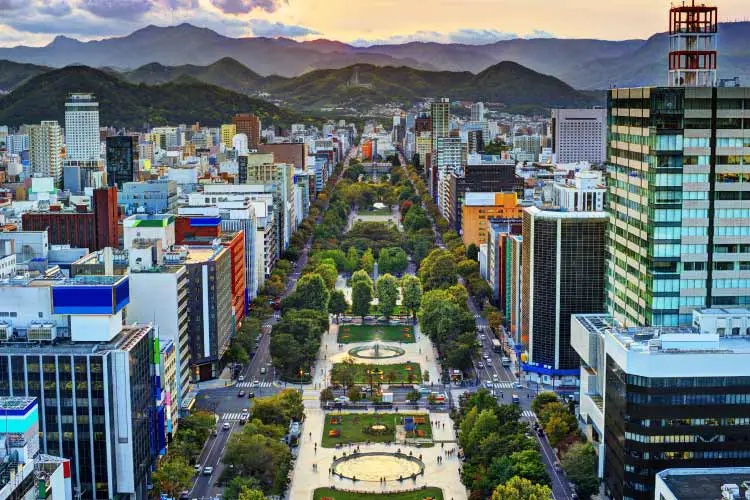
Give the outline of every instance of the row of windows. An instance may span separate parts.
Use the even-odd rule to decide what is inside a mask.
[[[717,289],[725,289],[746,288],[750,288],[750,279],[716,279],[712,281],[713,287]]]
[[[624,437],[628,440],[643,443],[656,444],[671,443],[707,443],[726,442],[727,440],[726,435],[714,435],[706,438],[700,435],[693,434],[677,435],[645,435],[627,432],[626,432]]]
[[[685,426],[706,427],[720,427],[743,426],[750,426],[750,418],[744,417],[728,417],[726,418],[693,418],[671,419],[645,419],[633,422],[643,427],[650,428],[668,428]]]
[[[679,222],[683,219],[689,219],[708,218],[708,209],[670,209],[662,208],[654,211],[654,218],[655,222]]]
[[[627,375],[627,384],[641,387],[654,388],[695,388],[718,387],[727,387],[750,386],[750,377],[680,377],[676,378],[656,377],[646,377],[635,375]]]
[[[675,451],[653,452],[641,452],[638,450],[630,450],[629,454],[635,458],[641,458],[645,460],[664,460],[668,461],[681,460],[720,459],[739,459],[750,458],[750,451],[744,450],[703,451]]]
[[[648,394],[629,392],[626,399],[629,403],[659,405],[716,405],[739,404],[750,404],[750,394]]]

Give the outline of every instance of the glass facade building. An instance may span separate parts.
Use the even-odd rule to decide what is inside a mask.
[[[691,311],[700,307],[750,305],[750,209],[746,208],[750,197],[750,108],[750,88],[701,88],[656,87],[610,90],[608,96],[609,125],[608,142],[608,217],[607,309],[622,325],[673,326],[690,323]]]
[[[115,186],[121,190],[124,183],[136,181],[138,169],[140,152],[139,147],[139,141],[137,136],[112,136],[106,138],[107,182],[109,186]]]

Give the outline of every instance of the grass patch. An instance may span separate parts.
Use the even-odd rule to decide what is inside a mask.
[[[417,430],[423,431],[423,436],[408,436],[431,439],[432,435],[429,414],[390,413],[370,414],[355,413],[351,414],[344,413],[340,414],[330,413],[326,415],[321,443],[321,447],[332,448],[339,444],[374,442],[382,443],[395,441],[395,425],[401,425],[403,417],[412,416],[423,419],[425,423],[417,425]],[[387,427],[387,431],[381,434],[368,433],[364,430],[376,424],[382,424]],[[339,436],[331,435],[331,431],[338,431]]]
[[[443,500],[442,489],[431,487],[411,492],[391,493],[374,493],[370,492],[364,493],[345,492],[329,488],[319,488],[314,491],[314,500],[321,500],[325,498],[336,500],[366,500],[375,497],[384,500],[423,500],[430,497],[434,500]]]
[[[374,209],[370,210],[361,210],[357,212],[357,216],[392,216],[393,214],[392,210],[388,209]]]
[[[407,325],[399,325],[395,326],[389,325],[356,325],[340,324],[337,342],[345,344],[349,343],[379,341],[389,342],[415,343],[413,326]]]
[[[414,384],[421,383],[422,377],[419,363],[407,362],[409,363],[391,364],[362,364],[356,363],[352,365],[354,384],[369,385],[371,381],[373,385],[382,384]],[[345,369],[344,363],[336,363],[333,367],[331,377],[334,384],[339,383],[337,375],[341,370]],[[393,374],[392,379],[388,374]]]

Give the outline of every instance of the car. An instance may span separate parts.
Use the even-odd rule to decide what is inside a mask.
[[[249,416],[247,413],[244,413],[240,415],[240,417],[239,421],[240,425],[244,425],[248,420]]]
[[[238,382],[243,382],[245,381],[245,377],[244,375],[240,375],[238,378]]]
[[[571,492],[571,500],[578,500],[579,498],[579,497],[576,492]]]
[[[486,334],[481,334],[480,337],[482,340],[486,340],[487,337]]]
[[[490,359],[490,357],[486,352],[484,355],[483,353],[483,358],[487,361],[491,360]]]
[[[258,387],[260,383],[259,380],[256,379],[251,382],[251,387]]]
[[[520,398],[518,394],[514,393],[513,395],[512,393],[512,403],[516,404],[520,404]]]
[[[486,365],[489,367],[493,365],[491,358],[489,358],[485,360]]]
[[[181,500],[189,500],[189,491],[185,490],[181,492],[179,498]]]
[[[229,423],[228,422],[224,422],[226,423],[223,423],[222,428],[224,431],[228,431],[231,427]]]
[[[199,472],[203,469],[202,468],[201,464],[195,464],[194,466],[194,470],[196,474],[201,473]]]
[[[248,393],[248,399],[252,399],[255,398],[255,393],[251,391],[251,392]]]
[[[539,437],[544,437],[544,431],[540,426],[537,430],[537,433]]]
[[[202,471],[203,475],[209,476],[211,475],[213,471],[213,467],[211,466],[205,466]]]
[[[494,387],[494,386],[491,380],[487,380],[485,383],[486,388],[491,389]]]
[[[244,390],[240,390],[237,395],[239,397],[244,397],[246,394]]]
[[[555,462],[553,465],[554,470],[555,470],[558,474],[562,472],[562,468],[560,464],[561,463]]]
[[[247,414],[249,411],[249,409],[247,408],[242,408],[241,413],[243,414]]]
[[[484,368],[484,364],[482,362],[478,362],[477,364],[477,368],[481,369]]]
[[[498,381],[499,379],[498,375],[497,374],[493,374],[493,379],[494,381]]]
[[[265,374],[266,372],[266,367],[261,367],[260,372],[261,374]]]
[[[334,399],[334,402],[341,403],[347,403],[351,401],[349,397],[345,396],[339,396]]]

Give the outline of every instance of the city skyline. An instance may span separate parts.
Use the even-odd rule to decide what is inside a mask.
[[[570,0],[564,4],[535,0],[521,4],[499,0],[467,0],[460,2],[436,2],[427,9],[415,1],[377,0],[369,2],[338,0],[328,0],[325,10],[312,0],[63,0],[52,2],[42,1],[0,0],[0,47],[47,45],[59,34],[87,41],[125,35],[151,24],[164,26],[188,23],[212,29],[223,35],[234,37],[284,37],[300,40],[328,39],[359,45],[402,43],[414,41],[449,43],[484,44],[515,38],[592,38],[612,40],[642,39],[666,30],[667,20],[664,14],[667,3],[644,0],[618,0],[594,5],[588,0]],[[724,0],[721,5],[721,22],[745,20],[742,0]],[[400,15],[387,15],[398,10]]]

